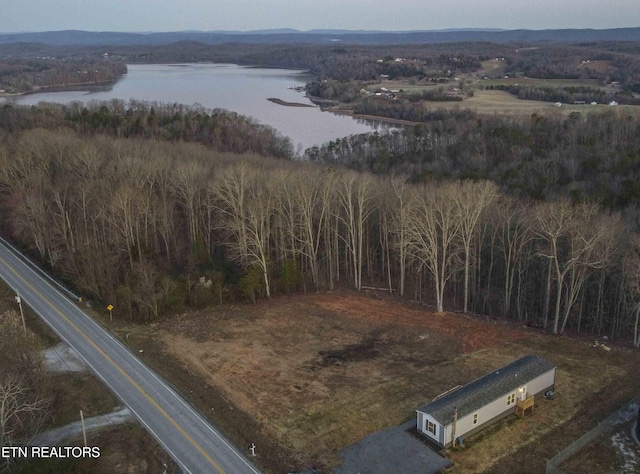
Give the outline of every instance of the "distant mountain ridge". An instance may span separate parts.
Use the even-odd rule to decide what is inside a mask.
[[[24,33],[0,33],[0,44],[23,43],[37,43],[54,46],[84,46],[165,45],[183,41],[193,41],[206,44],[237,43],[300,43],[323,44],[340,42],[350,44],[399,44],[434,43],[473,41],[484,41],[501,43],[510,42],[565,42],[569,43],[593,41],[640,41],[640,27],[630,28],[600,29],[511,30],[489,29],[454,29],[421,31],[324,30],[299,31],[292,29],[259,30],[246,32],[238,31],[208,31],[148,32],[144,33],[126,32],[94,32],[75,30]]]

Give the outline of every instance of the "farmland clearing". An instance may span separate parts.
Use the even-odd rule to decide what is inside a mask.
[[[185,313],[149,326],[119,328],[130,333],[129,342],[133,349],[144,348],[143,358],[185,393],[192,395],[192,402],[219,424],[238,445],[257,444],[256,462],[268,473],[316,467],[319,472],[330,472],[340,461],[336,453],[373,432],[405,422],[415,416],[415,409],[455,386],[462,385],[526,354],[537,354],[558,365],[556,400],[540,400],[531,414],[523,418],[509,417],[465,441],[466,448],[451,450],[446,454],[455,465],[452,472],[511,472],[525,453],[533,469],[543,469],[545,460],[631,398],[640,387],[637,371],[640,353],[610,340],[611,352],[594,347],[591,339],[551,336],[538,329],[487,317],[476,317],[438,312],[382,294],[358,294],[346,291],[302,296],[276,298],[253,305],[221,305],[197,312]]]

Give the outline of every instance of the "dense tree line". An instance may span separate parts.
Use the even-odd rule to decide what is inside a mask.
[[[360,91],[363,86],[357,82],[349,81],[338,81],[331,79],[313,81],[305,85],[307,94],[313,98],[318,98],[345,103],[354,102],[361,96]]]
[[[527,44],[520,43],[500,44],[485,42],[461,42],[455,43],[414,45],[409,44],[364,46],[360,45],[284,45],[228,44],[211,46],[198,43],[185,43],[155,47],[122,47],[113,49],[113,53],[131,62],[192,62],[203,61],[222,62],[306,69],[322,78],[328,78],[343,81],[355,80],[364,81],[377,79],[382,73],[394,78],[425,77],[441,74],[455,75],[480,70],[481,61],[498,57],[505,59],[506,72],[513,75],[541,78],[599,79],[604,83],[618,81],[626,89],[639,82],[640,72],[640,59],[636,42],[618,42],[565,45],[545,43]],[[395,62],[396,58],[408,59],[404,62]]]
[[[113,82],[120,76],[127,72],[126,65],[119,61],[112,61],[101,59],[75,59],[33,58],[26,59],[16,58],[0,59],[0,88],[10,93],[20,93],[60,86],[71,86],[81,84],[92,84]]]
[[[502,45],[482,43],[428,44],[421,45],[409,44],[364,46],[360,45],[274,45],[240,44],[207,45],[196,43],[182,43],[174,45],[155,47],[132,47],[113,48],[113,53],[131,62],[154,63],[207,61],[302,69],[306,69],[323,79],[334,79],[340,81],[356,80],[361,81],[376,80],[382,73],[394,78],[418,76],[419,77],[449,70],[453,74],[472,71],[480,67],[480,59],[497,55],[502,56],[512,48]],[[402,63],[394,60],[398,58],[403,58]]]
[[[74,103],[69,105],[41,104],[37,107],[15,107],[10,104],[6,104],[0,108],[0,128],[10,132],[33,128],[45,128],[49,129],[70,128],[84,135],[104,134],[116,137],[132,138],[137,137],[200,143],[219,151],[241,153],[249,152],[281,158],[290,159],[293,154],[293,147],[290,140],[268,125],[261,124],[252,118],[222,109],[209,110],[199,106],[187,106],[179,104],[154,103],[132,100],[127,102],[113,98],[110,102]]]
[[[106,50],[112,58],[129,63],[216,62],[305,69],[316,75],[341,81],[357,80],[362,81],[377,79],[381,73],[394,78],[430,76],[438,72],[453,74],[478,71],[481,61],[498,57],[505,59],[505,71],[511,75],[541,78],[596,79],[605,82],[618,81],[627,90],[639,82],[640,66],[637,42],[594,42],[578,44],[531,43],[517,42],[510,43],[470,42],[419,44],[373,45],[336,44],[328,45],[296,44],[252,44],[231,43],[211,45],[191,41],[159,46],[144,45],[71,47],[21,44],[0,45],[0,55],[32,60],[38,56],[49,56],[64,60],[75,60],[79,57],[100,63]],[[395,58],[405,58],[405,62],[395,62]]]
[[[301,69],[305,69],[322,78],[329,78],[341,81],[357,80],[364,81],[377,79],[383,73],[395,78],[429,75],[449,70],[451,74],[472,71],[480,67],[480,59],[503,56],[513,49],[509,46],[487,43],[414,44],[374,45],[368,46],[348,44],[334,45],[288,44],[248,44],[232,43],[211,45],[195,42],[181,42],[168,45],[158,46],[142,45],[90,47],[57,47],[38,45],[0,45],[0,56],[9,55],[29,60],[38,55],[51,55],[63,61],[79,57],[100,61],[106,50],[111,57],[126,63],[170,63],[211,62]],[[396,63],[395,58],[402,58],[406,61]]]
[[[529,117],[480,116],[468,110],[445,111],[417,108],[417,117],[424,117],[426,123],[389,132],[346,137],[306,151],[307,159],[328,164],[341,164],[354,169],[381,173],[406,173],[416,181],[432,178],[468,178],[493,180],[507,193],[534,199],[552,199],[563,196],[577,200],[588,199],[598,201],[606,208],[623,211],[629,224],[637,228],[640,202],[640,118],[626,111],[616,111],[564,114],[554,111],[544,115],[534,114]],[[387,113],[411,120],[412,116],[394,112],[395,103],[388,101],[371,101],[372,109],[361,109],[374,114],[374,107],[387,107]]]
[[[359,291],[365,286],[383,286],[404,296],[433,305],[439,311],[447,309],[495,314],[547,328],[555,333],[576,329],[638,340],[638,241],[625,232],[619,215],[601,211],[596,204],[565,199],[538,203],[504,194],[491,181],[424,181],[413,184],[404,177],[379,177],[335,167],[220,153],[199,145],[152,140],[83,137],[74,132],[31,130],[7,139],[0,162],[0,193],[3,231],[42,258],[52,269],[74,283],[83,295],[114,304],[120,313],[136,320],[149,320],[186,305],[201,305],[238,298],[252,299],[294,291],[326,289],[345,284]]]
[[[636,43],[600,43],[577,45],[548,45],[523,48],[518,48],[505,56],[508,65],[506,72],[512,75],[549,79],[559,78],[574,79],[597,79],[605,83],[615,81],[620,83],[624,89],[629,90],[632,85],[638,82],[640,75],[640,59]]]
[[[352,45],[229,44],[209,45],[193,42],[184,42],[163,46],[124,46],[104,48],[86,47],[81,48],[45,47],[46,51],[56,53],[55,59],[32,58],[38,48],[33,45],[0,45],[0,55],[4,48],[20,58],[4,60],[13,85],[6,86],[13,91],[18,81],[23,88],[31,89],[35,81],[46,86],[109,80],[121,73],[125,62],[157,63],[205,61],[304,69],[318,77],[306,86],[310,96],[324,100],[353,105],[355,113],[420,122],[429,120],[430,112],[424,112],[422,105],[409,102],[438,100],[461,101],[463,96],[433,89],[407,98],[399,98],[393,106],[373,100],[362,101],[361,88],[382,78],[396,80],[442,82],[449,83],[462,73],[502,78],[505,73],[513,77],[584,79],[597,79],[604,85],[614,81],[618,83],[616,92],[600,90],[596,87],[536,87],[519,85],[499,86],[520,98],[556,102],[617,102],[621,104],[637,104],[639,99],[633,94],[640,90],[640,57],[635,49],[626,43],[595,43],[577,45],[555,44],[497,44],[487,43],[415,44],[376,46]],[[487,71],[482,70],[482,61],[499,57],[503,66]],[[104,68],[112,70],[111,76],[105,76]],[[104,60],[105,50],[109,51],[110,60]],[[0,66],[0,89],[3,75]],[[464,92],[473,93],[472,88]]]
[[[488,90],[504,90],[516,96],[520,99],[553,102],[558,102],[569,104],[576,102],[582,102],[586,104],[593,102],[600,104],[609,103],[613,101],[619,104],[630,105],[640,105],[640,99],[633,95],[632,91],[620,90],[614,92],[590,87],[579,86],[557,87],[544,87],[513,85],[492,85],[487,87]]]
[[[435,101],[439,102],[454,101],[463,101],[463,96],[461,90],[459,93],[453,94],[449,93],[444,87],[438,87],[436,88],[426,89],[419,93],[414,93],[406,95],[406,99],[411,102],[417,102],[421,100],[426,101]]]
[[[423,104],[410,99],[406,100],[391,101],[375,97],[371,97],[360,102],[354,106],[354,113],[361,115],[370,115],[414,122],[431,123],[456,117],[467,117],[475,114],[467,109],[462,109],[451,112],[441,109],[427,107]],[[332,147],[331,142],[325,146]],[[358,140],[357,136],[352,138]],[[458,99],[451,99],[455,101],[460,100]]]

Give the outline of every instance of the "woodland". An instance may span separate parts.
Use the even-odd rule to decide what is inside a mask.
[[[3,231],[88,298],[115,305],[122,316],[142,323],[182,309],[232,301],[253,301],[273,295],[344,288],[378,287],[444,310],[490,314],[549,329],[553,333],[582,330],[639,343],[640,287],[640,238],[631,230],[635,206],[603,205],[586,182],[582,193],[572,192],[553,179],[555,175],[531,176],[531,169],[557,166],[565,150],[578,149],[563,161],[582,155],[579,148],[592,133],[594,175],[629,177],[638,166],[637,118],[612,116],[574,117],[581,125],[577,129],[557,127],[554,117],[532,117],[529,130],[511,132],[507,123],[481,122],[487,131],[483,149],[464,152],[457,135],[414,129],[381,137],[360,137],[366,143],[380,141],[374,163],[386,149],[389,157],[404,145],[405,156],[423,163],[421,171],[405,165],[373,175],[364,165],[350,171],[336,159],[299,162],[282,152],[288,142],[267,127],[221,112],[117,101],[88,109],[48,105],[39,109],[5,106],[2,110],[3,147],[0,151],[0,193]],[[500,157],[532,166],[497,174],[531,181],[534,191],[544,177],[554,192],[527,193],[504,184],[490,172],[501,168]],[[475,175],[465,173],[456,156],[478,164]],[[371,148],[349,150],[365,164]],[[479,126],[477,118],[471,127],[463,120],[455,122],[463,132]],[[520,146],[501,142],[511,135],[520,139]],[[138,123],[137,133],[124,132],[130,123]],[[230,137],[238,135],[246,147],[238,147]],[[263,139],[284,147],[262,147]],[[408,141],[422,144],[409,152]],[[577,174],[584,166],[577,161],[573,166]],[[536,121],[546,126],[537,134]]]
[[[449,111],[426,106],[419,100],[366,100],[358,102],[355,112],[418,122],[416,126],[342,138],[295,155],[290,141],[269,127],[231,112],[184,105],[115,100],[105,103],[19,107],[6,104],[0,110],[0,198],[2,231],[86,297],[116,305],[120,315],[134,321],[149,321],[181,309],[231,301],[253,301],[279,294],[333,289],[375,287],[445,310],[488,314],[546,328],[552,332],[583,331],[639,342],[640,292],[640,121],[630,109],[565,114],[552,110],[525,116],[489,115],[458,108]],[[632,44],[621,42],[587,44],[542,44],[525,48],[512,44],[471,43],[385,46],[332,45],[180,44],[153,47],[122,46],[109,49],[109,60],[104,59],[106,48],[46,48],[66,60],[101,61],[105,64],[207,60],[310,69],[319,77],[306,88],[315,96],[330,98],[356,97],[361,81],[385,75],[414,80],[438,81],[475,71],[483,61],[501,57],[499,74],[523,74],[619,82],[617,90],[634,100],[640,62]],[[23,45],[3,45],[27,63],[34,50]],[[597,94],[597,87],[546,93]]]
[[[440,311],[453,311],[540,328],[554,334],[587,333],[640,347],[640,115],[629,108],[566,114],[556,110],[519,116],[481,114],[461,108],[446,110],[424,106],[424,101],[444,99],[441,90],[399,100],[360,100],[360,87],[381,77],[436,84],[454,81],[457,74],[474,74],[485,60],[504,58],[496,75],[597,80],[601,84],[619,83],[614,91],[592,86],[491,86],[525,99],[553,101],[609,101],[637,105],[640,88],[640,60],[636,43],[602,42],[578,45],[461,43],[453,44],[369,46],[343,45],[210,45],[183,43],[175,45],[67,48],[19,44],[0,46],[0,89],[14,94],[62,85],[111,82],[126,71],[125,62],[180,62],[209,61],[308,69],[319,78],[306,86],[309,94],[320,99],[355,103],[354,113],[418,122],[415,126],[342,138],[295,155],[291,141],[270,127],[232,112],[185,105],[113,100],[105,103],[0,107],[0,232],[87,301],[115,307],[115,317],[142,324],[189,309],[233,302],[254,302],[276,296],[343,289],[383,291]],[[0,388],[0,446],[13,446],[47,423],[47,398],[38,337],[23,328],[18,315],[12,310],[0,315]]]
[[[126,65],[119,61],[106,61],[102,59],[90,58],[57,60],[53,58],[30,58],[26,59],[9,57],[4,59],[0,59],[0,87],[10,94],[15,94],[36,91],[44,88],[61,87],[85,84],[111,83],[127,71]]]
[[[31,67],[36,69],[44,67],[39,62],[51,65],[53,60],[75,63],[84,61],[96,64],[123,63],[171,63],[210,62],[299,69],[305,69],[322,79],[332,79],[343,82],[377,80],[382,73],[393,78],[413,78],[417,80],[444,75],[450,76],[477,71],[482,61],[495,58],[503,58],[505,68],[501,73],[537,78],[597,79],[606,82],[617,81],[627,90],[639,84],[640,63],[637,41],[595,41],[569,44],[553,42],[471,42],[376,45],[336,43],[330,45],[290,44],[227,43],[211,45],[194,41],[182,41],[165,45],[110,45],[106,43],[100,46],[56,46],[32,43],[0,44],[0,57],[9,64],[28,60],[34,63]],[[406,62],[394,62],[395,58],[405,58]],[[105,52],[110,59],[105,62]]]
[[[409,83],[450,84],[460,75],[473,76],[484,62],[502,58],[495,75],[587,80],[589,85],[561,86],[491,85],[521,98],[562,102],[598,100],[636,105],[640,88],[640,60],[634,43],[604,42],[579,45],[539,45],[529,48],[487,43],[377,46],[335,45],[205,45],[194,43],[152,47],[127,46],[108,48],[60,48],[23,45],[0,46],[0,88],[12,94],[68,84],[110,82],[126,71],[125,62],[217,61],[308,69],[319,77],[306,88],[316,99],[353,104],[354,113],[409,121],[417,124],[338,139],[296,154],[289,139],[270,127],[230,111],[184,105],[114,100],[102,103],[25,106],[0,105],[0,232],[79,295],[99,307],[113,304],[116,316],[134,324],[152,322],[186,310],[233,302],[251,303],[276,296],[343,289],[383,291],[440,311],[452,311],[540,328],[553,334],[586,333],[640,347],[640,115],[631,106],[565,113],[554,109],[529,115],[483,114],[460,107],[446,110],[424,105],[433,100],[460,100],[436,88],[396,100],[362,99],[360,89],[384,76]],[[18,315],[11,310],[0,317],[0,329],[9,345],[0,343],[0,393],[4,394],[0,427],[0,446],[13,446],[48,424],[40,338],[23,329]]]

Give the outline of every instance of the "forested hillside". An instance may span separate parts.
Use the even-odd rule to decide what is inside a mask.
[[[290,139],[283,136],[270,126],[262,124],[251,118],[227,110],[219,109],[210,110],[200,106],[187,106],[179,104],[150,103],[136,100],[124,101],[115,99],[108,102],[83,104],[74,103],[67,106],[55,104],[41,104],[37,107],[16,107],[7,103],[0,110],[0,129],[10,133],[32,128],[61,129],[69,128],[84,136],[103,134],[114,137],[133,138],[138,137],[163,140],[201,143],[218,151],[241,153],[250,152],[289,160],[293,154],[293,146]]]
[[[483,116],[467,110],[447,111],[433,111],[421,109],[421,118],[425,123],[390,133],[347,137],[306,151],[307,159],[327,164],[339,164],[358,170],[364,170],[380,174],[407,174],[414,182],[429,179],[489,179],[497,183],[505,193],[526,198],[549,200],[568,196],[577,201],[586,199],[598,202],[607,209],[624,212],[628,226],[639,230],[640,189],[637,184],[640,180],[640,115],[616,111],[563,114],[552,111],[546,114],[534,114],[530,117],[512,116]],[[393,103],[388,102],[386,114],[395,114]],[[410,120],[413,116],[401,114],[398,108],[398,117]]]
[[[340,43],[325,45],[298,43],[288,44],[228,43],[211,45],[194,40],[176,40],[170,44],[153,46],[131,43],[124,45],[105,43],[100,46],[54,46],[32,43],[0,44],[0,56],[8,65],[25,60],[30,61],[26,66],[35,71],[52,67],[54,60],[69,62],[90,61],[101,67],[118,67],[118,63],[148,63],[213,62],[307,69],[317,75],[342,81],[377,79],[382,73],[394,78],[399,77],[420,79],[434,75],[455,75],[479,70],[483,60],[502,58],[505,66],[498,72],[520,77],[547,78],[597,79],[604,82],[617,81],[628,87],[638,82],[640,67],[637,41],[592,41],[568,45],[560,43],[530,43],[523,39],[510,42],[459,42],[416,44],[397,42],[385,45],[363,45]],[[72,72],[88,70],[85,66],[79,65]],[[407,61],[396,62],[397,57]],[[110,59],[105,61],[105,52]]]
[[[35,58],[23,59],[10,56],[4,59],[0,55],[0,89],[10,94],[30,92],[46,88],[66,86],[107,83],[115,81],[118,77],[127,72],[126,65],[119,61],[110,61],[102,59],[73,59],[57,60],[53,58]]]
[[[291,292],[323,290],[345,285],[360,291],[364,286],[384,287],[406,297],[445,309],[499,315],[559,333],[578,329],[638,341],[638,316],[640,312],[640,239],[628,231],[619,213],[589,201],[543,193],[541,201],[507,193],[482,175],[455,171],[452,161],[457,155],[488,170],[501,169],[501,159],[530,163],[531,168],[506,174],[514,179],[530,180],[538,147],[560,140],[559,136],[578,136],[569,143],[582,144],[596,129],[588,120],[601,124],[592,147],[593,167],[625,158],[632,170],[635,156],[624,144],[638,129],[634,118],[584,119],[585,135],[570,127],[558,130],[553,117],[534,118],[530,129],[520,135],[520,145],[500,141],[518,128],[507,123],[470,121],[457,123],[463,134],[484,131],[496,140],[478,144],[472,153],[464,154],[450,123],[436,135],[435,128],[368,139],[391,155],[410,138],[422,146],[411,154],[439,173],[402,169],[409,175],[380,176],[336,166],[278,160],[253,153],[231,154],[212,139],[209,146],[154,138],[115,138],[109,126],[106,134],[88,133],[56,108],[32,113],[31,120],[52,120],[47,129],[17,130],[5,136],[0,154],[0,192],[3,232],[24,245],[88,297],[114,304],[121,313],[136,321],[148,321],[187,305],[198,306],[222,301],[248,300]],[[473,178],[464,180],[435,180],[435,176]],[[518,158],[518,149],[529,150],[527,159]],[[560,150],[551,152],[552,164]],[[22,112],[4,109],[2,114]]]
[[[342,42],[346,44],[369,44],[373,45],[396,44],[417,44],[470,41],[479,42],[483,41],[504,42],[522,41],[537,42],[571,42],[600,40],[637,41],[640,37],[640,28],[586,29],[505,30],[481,29],[468,29],[417,31],[375,31],[329,29],[302,31],[286,28],[285,29],[246,31],[185,31],[149,33],[98,32],[75,30],[0,34],[0,43],[19,43],[32,42],[50,45],[143,45],[147,46],[168,44],[180,41],[197,41],[209,45],[225,43],[264,43],[268,44],[305,43],[327,44],[333,42]]]

